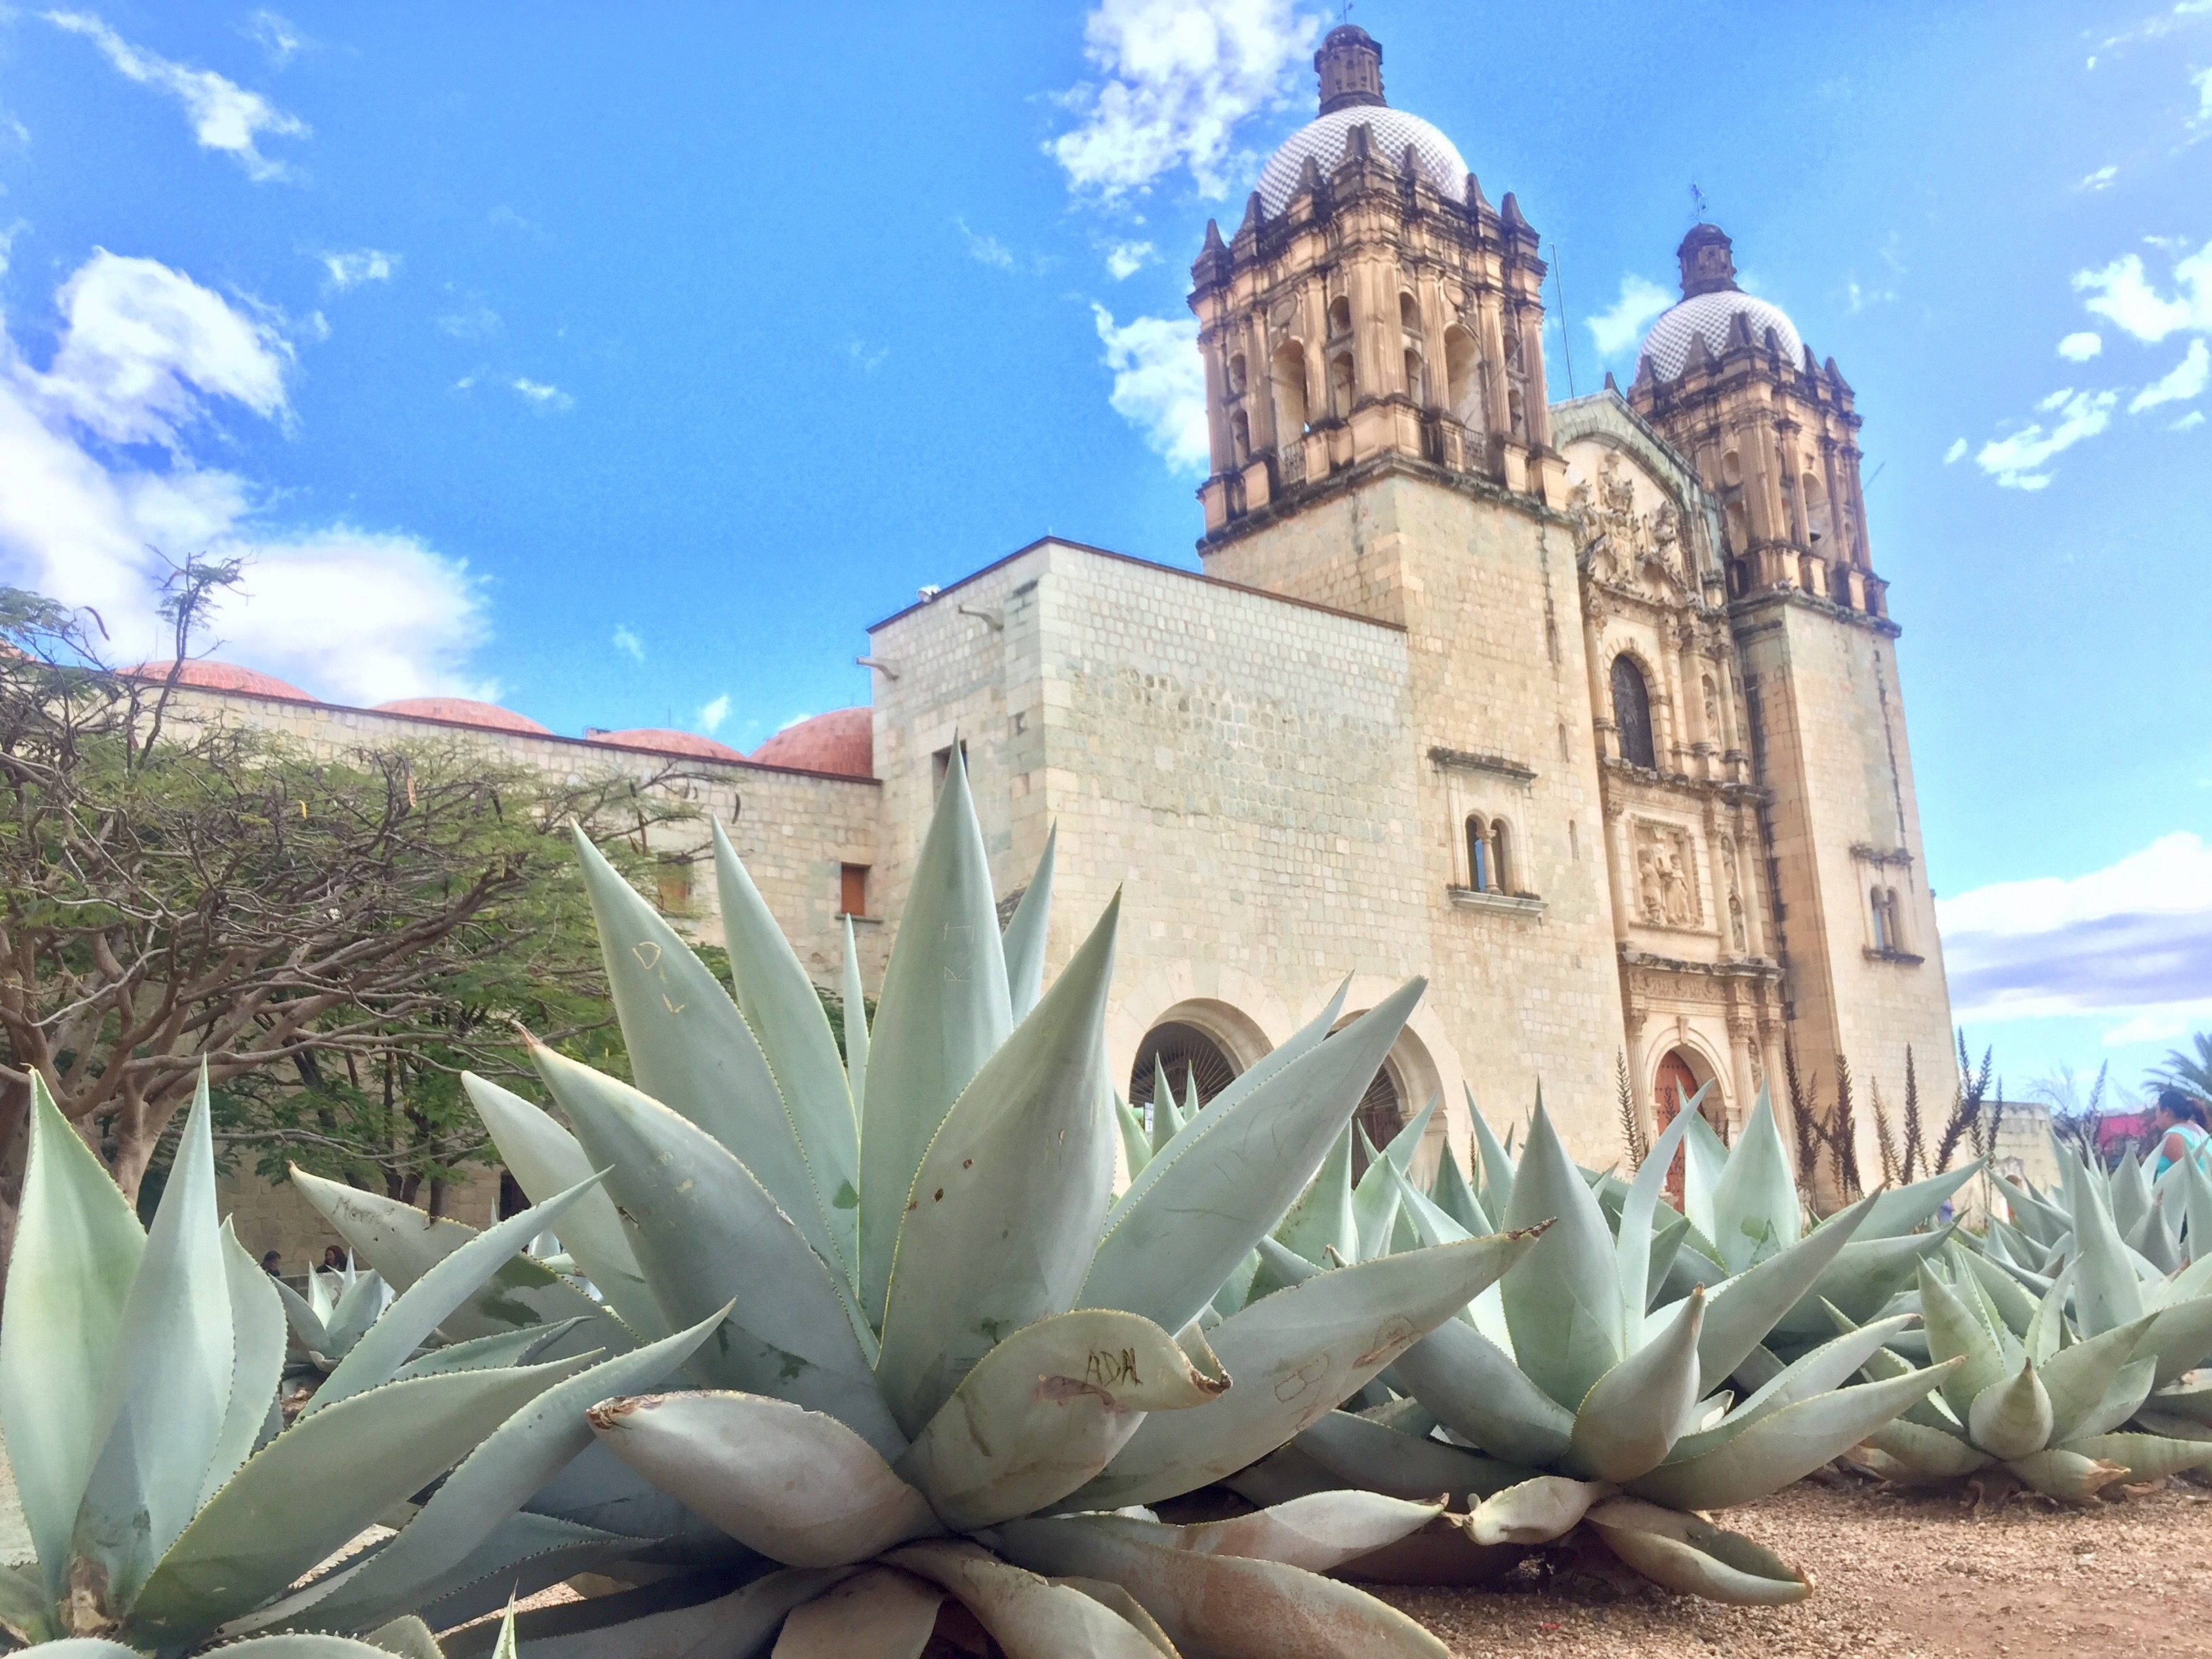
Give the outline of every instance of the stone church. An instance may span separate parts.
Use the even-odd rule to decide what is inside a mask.
[[[1616,1068],[1624,1066],[1647,1131],[1671,1115],[1675,1088],[1711,1085],[1706,1110],[1732,1130],[1785,1056],[1831,1100],[1838,1057],[1895,1100],[1912,1050],[1923,1081],[1948,1093],[1952,1026],[1909,760],[1890,607],[1867,541],[1853,394],[1832,360],[1817,361],[1780,308],[1738,288],[1729,237],[1700,223],[1679,246],[1682,299],[1651,326],[1631,387],[1553,403],[1545,368],[1540,239],[1510,191],[1493,203],[1443,132],[1384,101],[1380,46],[1344,26],[1317,52],[1320,112],[1273,155],[1232,233],[1210,222],[1191,271],[1212,442],[1197,573],[1050,538],[986,566],[869,629],[872,704],[804,721],[748,756],[681,732],[550,733],[514,713],[447,700],[341,710],[221,665],[190,665],[204,696],[327,744],[459,732],[555,768],[685,754],[809,966],[834,986],[842,915],[857,921],[869,985],[877,983],[933,796],[957,749],[965,756],[1001,893],[1020,887],[1058,826],[1053,959],[1061,961],[1117,886],[1126,906],[1108,1041],[1130,1097],[1149,1100],[1156,1058],[1208,1097],[1321,1009],[1349,974],[1348,1016],[1411,974],[1431,987],[1362,1107],[1376,1138],[1437,1095],[1433,1137],[1466,1153],[1468,1095],[1498,1127],[1526,1112],[1539,1085],[1580,1156],[1617,1158]]]

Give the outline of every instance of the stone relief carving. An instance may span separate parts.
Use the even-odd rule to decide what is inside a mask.
[[[1643,566],[1651,563],[1678,585],[1685,582],[1685,554],[1680,518],[1671,502],[1662,502],[1653,514],[1638,513],[1635,504],[1635,487],[1617,452],[1606,452],[1596,480],[1579,480],[1571,489],[1567,510],[1585,566],[1602,580],[1633,581]]]
[[[1684,928],[1696,927],[1700,921],[1701,908],[1696,886],[1692,846],[1689,831],[1680,826],[1640,819],[1633,823],[1638,915],[1646,925]]]

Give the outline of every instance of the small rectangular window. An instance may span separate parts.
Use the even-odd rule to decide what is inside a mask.
[[[864,917],[866,914],[866,885],[869,866],[843,863],[841,866],[841,915]]]
[[[662,868],[656,875],[656,889],[659,908],[665,913],[678,911],[688,903],[691,893],[689,870],[681,866]]]
[[[951,769],[953,746],[948,745],[933,752],[932,763],[933,782],[933,800],[942,789]],[[961,740],[957,745],[963,767],[967,764],[968,749],[965,740]]]

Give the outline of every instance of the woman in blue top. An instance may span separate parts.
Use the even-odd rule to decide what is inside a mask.
[[[2198,1159],[2209,1137],[2203,1105],[2179,1090],[2168,1087],[2160,1091],[2154,1110],[2154,1127],[2157,1138],[2157,1157],[2152,1178],[2162,1176],[2168,1169],[2186,1160]]]

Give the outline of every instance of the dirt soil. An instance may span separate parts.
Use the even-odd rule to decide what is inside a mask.
[[[1954,1494],[1917,1494],[1881,1486],[1804,1483],[1715,1519],[1808,1570],[1817,1586],[1808,1601],[1782,1608],[1734,1608],[1644,1587],[1623,1592],[1596,1575],[1568,1571],[1497,1591],[1368,1587],[1418,1618],[1464,1659],[1561,1653],[1635,1659],[1753,1659],[1753,1656],[1870,1655],[1915,1659],[2070,1659],[2107,1653],[2212,1651],[2212,1492],[2179,1484],[2087,1510],[2054,1509],[2029,1497],[1976,1510]]]

